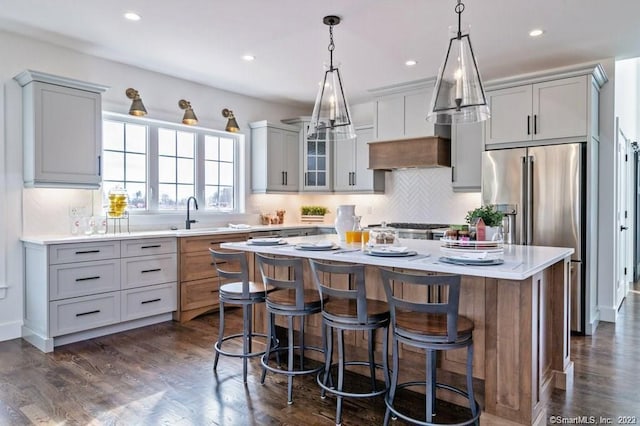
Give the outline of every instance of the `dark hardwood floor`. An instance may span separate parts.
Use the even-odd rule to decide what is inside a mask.
[[[242,384],[242,368],[239,360],[221,356],[217,374],[212,371],[212,343],[215,337],[219,317],[213,313],[181,325],[171,322],[59,347],[52,354],[44,354],[20,339],[0,343],[0,425],[277,425],[334,425],[335,399],[331,397],[321,400],[314,376],[294,379],[294,404],[289,406],[286,401],[286,378],[270,373],[264,386],[260,384],[259,360],[252,359],[247,386]],[[636,425],[640,422],[640,286],[636,284],[621,309],[619,323],[601,323],[594,337],[572,337],[572,358],[576,364],[573,387],[566,392],[554,391],[549,411],[550,416],[600,416],[612,418],[612,424],[620,424],[617,416],[636,416]],[[382,424],[384,405],[382,398],[367,400],[345,400],[343,425]],[[422,401],[413,395],[407,395],[407,405],[419,407]],[[229,316],[239,320],[237,311]]]

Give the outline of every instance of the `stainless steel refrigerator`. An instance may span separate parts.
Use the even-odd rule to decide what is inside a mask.
[[[502,204],[515,205],[515,244],[564,247],[572,247],[575,251],[571,260],[571,330],[581,333],[585,331],[585,278],[586,244],[585,239],[586,225],[586,144],[581,143],[565,144],[484,151],[482,161],[482,204]]]

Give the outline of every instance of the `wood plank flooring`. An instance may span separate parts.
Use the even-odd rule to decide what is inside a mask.
[[[217,374],[212,371],[212,343],[216,336],[218,316],[213,313],[182,324],[170,322],[59,347],[52,354],[44,354],[20,339],[0,342],[0,425],[325,425],[335,424],[335,399],[331,397],[322,400],[314,377],[299,377],[294,380],[294,404],[289,406],[286,401],[286,378],[270,373],[264,386],[260,384],[260,368],[258,359],[251,360],[247,386],[243,386],[241,360],[221,356]],[[565,393],[557,390],[553,392],[548,416],[600,416],[612,418],[612,424],[619,424],[617,416],[636,416],[636,425],[640,422],[640,286],[636,284],[624,303],[617,324],[601,323],[594,337],[572,337],[572,358],[576,364],[573,386]],[[385,412],[382,397],[368,400],[344,400],[343,425],[368,425],[381,424]],[[418,407],[423,403],[419,396],[405,395],[407,406]],[[238,327],[239,311],[228,315],[229,327]],[[451,418],[454,422],[457,414],[452,410]],[[404,424],[397,420],[394,425]]]

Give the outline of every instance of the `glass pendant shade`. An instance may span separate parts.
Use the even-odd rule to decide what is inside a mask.
[[[325,71],[324,78],[320,85],[310,123],[308,133],[308,139],[321,139],[344,140],[355,138],[355,133],[348,105],[342,84],[340,73],[338,67],[331,67]]]

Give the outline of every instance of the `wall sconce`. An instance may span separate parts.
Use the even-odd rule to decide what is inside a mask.
[[[233,111],[226,108],[225,107],[222,111],[222,113],[223,117],[228,118],[228,121],[226,125],[225,130],[229,132],[238,132],[240,129],[238,124],[233,113]]]
[[[147,114],[147,111],[142,101],[138,91],[132,88],[128,88],[125,93],[128,98],[133,100],[129,112],[130,115],[137,116],[143,116]]]
[[[185,110],[184,117],[183,115],[182,123],[188,125],[194,125],[198,123],[198,120],[191,106],[190,102],[183,99],[181,99],[178,104],[181,109]]]

